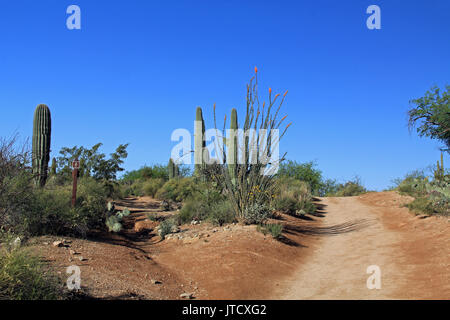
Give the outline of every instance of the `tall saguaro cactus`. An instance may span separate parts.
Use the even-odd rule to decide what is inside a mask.
[[[227,160],[229,173],[232,180],[234,184],[237,177],[237,169],[238,147],[238,137],[237,133],[238,127],[237,111],[234,107],[231,112],[230,125],[230,136],[227,141],[228,141],[228,149]]]
[[[194,138],[194,154],[195,172],[195,176],[200,177],[202,176],[202,168],[205,163],[203,158],[204,148],[206,147],[205,136],[204,138],[205,132],[205,125],[202,113],[201,107],[197,107],[196,114]]]
[[[50,158],[51,130],[51,115],[50,110],[47,105],[41,104],[37,106],[34,115],[32,145],[32,160],[33,174],[35,178],[35,185],[42,187],[45,185],[48,175],[48,165]]]
[[[179,168],[177,164],[170,158],[168,165],[169,180],[170,179],[178,178],[179,176]]]

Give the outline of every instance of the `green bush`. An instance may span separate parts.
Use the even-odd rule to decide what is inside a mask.
[[[271,206],[275,210],[290,214],[296,215],[315,212],[316,209],[312,201],[312,196],[307,182],[285,177],[278,179],[277,183],[276,192],[272,201]]]
[[[330,193],[326,195],[328,196],[344,197],[351,196],[357,196],[367,192],[367,191],[363,185],[362,186],[361,180],[359,177],[355,177],[354,179],[343,184],[339,184],[333,189],[335,189],[333,193]]]
[[[15,194],[17,190],[26,188],[23,194],[16,197],[18,198],[11,197],[7,200],[0,196],[0,208],[2,204],[8,202],[7,211],[3,213],[3,221],[2,225],[6,228],[16,233],[31,236],[47,234],[61,235],[84,236],[91,229],[103,226],[105,216],[107,200],[106,196],[107,192],[103,184],[91,178],[84,178],[80,180],[77,197],[77,204],[75,208],[71,208],[71,186],[48,186],[44,188],[35,188],[29,183],[27,179],[19,179],[10,185],[9,192]]]
[[[161,239],[165,239],[166,235],[167,235],[173,232],[173,230],[176,226],[175,222],[171,219],[168,219],[161,222],[159,228],[159,234],[161,238]]]
[[[285,162],[281,163],[280,168],[278,174],[281,177],[289,177],[293,179],[305,182],[309,187],[312,193],[316,195],[321,195],[320,192],[322,188],[322,172],[314,167],[317,165],[313,161],[301,164],[290,160]]]
[[[144,183],[143,187],[143,191],[145,195],[153,197],[155,197],[155,196],[157,192],[164,184],[164,180],[160,178],[156,178],[158,179],[150,179]]]
[[[269,233],[271,234],[273,238],[278,239],[282,236],[283,226],[280,224],[260,224],[257,226],[257,230],[261,232],[265,235]]]
[[[194,200],[188,200],[183,206],[180,211],[179,215],[180,223],[188,223],[195,219],[200,220],[206,215],[206,211],[204,205]]]
[[[200,190],[201,186],[197,185],[193,178],[183,178],[179,179],[173,179],[166,182],[158,191],[155,196],[159,199],[168,201],[169,200],[180,202],[186,200]]]
[[[423,197],[422,197],[414,199],[411,203],[410,202],[407,206],[410,210],[416,213],[420,214],[422,213],[430,215],[434,213],[433,203],[430,200]]]
[[[244,209],[243,214],[243,222],[247,224],[258,224],[262,223],[272,216],[272,211],[269,207],[269,206],[263,203],[260,203],[256,202],[252,204],[251,204]]]
[[[235,221],[235,217],[234,210],[230,201],[225,200],[219,202],[212,205],[207,218],[209,220],[214,224],[221,226],[227,223],[231,223]]]
[[[27,250],[22,248],[11,250],[12,251],[4,250],[0,251],[0,300],[56,300],[64,297],[64,292],[62,287],[59,283],[57,276],[42,262],[40,258],[32,254]]]
[[[122,178],[122,182],[134,182],[140,180],[144,181],[148,179],[162,179],[166,181],[168,180],[168,170],[167,166],[163,165],[155,165],[151,166],[145,166],[137,170],[126,172]]]
[[[235,215],[231,209],[230,211],[231,204],[221,193],[212,188],[208,188],[203,185],[199,185],[195,191],[186,201],[181,210],[179,215],[180,223],[187,223],[193,220],[206,220],[209,218],[214,223],[227,223],[230,219],[229,214]],[[213,212],[217,210],[217,214]]]

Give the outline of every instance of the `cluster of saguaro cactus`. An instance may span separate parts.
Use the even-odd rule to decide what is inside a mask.
[[[180,176],[179,167],[173,160],[171,157],[168,164],[168,169],[169,179],[174,179],[179,177]]]
[[[443,179],[445,172],[443,160],[443,154],[441,151],[441,159],[440,164],[438,160],[437,163],[437,168],[435,172],[434,173],[435,179]]]
[[[48,106],[41,104],[37,106],[34,115],[32,145],[32,162],[33,174],[35,178],[35,185],[42,187],[45,185],[48,175],[48,165],[50,158],[51,130],[51,115]]]

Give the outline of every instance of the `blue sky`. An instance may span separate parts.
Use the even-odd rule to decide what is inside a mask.
[[[245,105],[245,87],[256,65],[259,70],[260,93],[264,98],[269,86],[276,92],[289,91],[283,111],[293,123],[281,145],[281,151],[288,151],[288,158],[303,162],[315,159],[326,177],[346,180],[358,173],[367,187],[378,190],[390,186],[391,180],[413,170],[434,164],[440,155],[438,142],[410,134],[406,125],[409,100],[422,96],[432,85],[444,86],[450,82],[450,1],[357,0],[353,1],[131,1],[4,1],[0,6],[0,97],[1,115],[0,136],[8,136],[17,131],[23,139],[31,135],[34,108],[41,102],[51,107],[53,124],[52,149],[54,155],[64,146],[104,144],[102,152],[111,153],[119,143],[130,143],[126,169],[135,169],[145,164],[166,163],[175,144],[169,140],[175,128],[192,129],[196,106],[202,106],[208,127],[212,126],[212,107],[215,102],[220,118],[234,107],[242,110]],[[81,9],[81,30],[67,30],[66,25],[66,7],[76,3]],[[381,7],[381,30],[368,30],[366,9],[371,3]]]

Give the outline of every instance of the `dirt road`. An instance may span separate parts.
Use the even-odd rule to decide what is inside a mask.
[[[400,207],[403,199],[398,194],[391,192],[371,193],[358,197],[336,198],[323,198],[324,210],[322,224],[335,225],[354,220],[366,221],[366,226],[355,231],[323,237],[310,246],[308,259],[298,266],[298,270],[284,280],[271,297],[275,299],[450,299],[450,224],[447,218],[428,217],[424,218],[414,216],[405,208]],[[366,273],[368,266],[377,265],[381,272],[381,288],[369,290],[366,283],[371,274]]]

